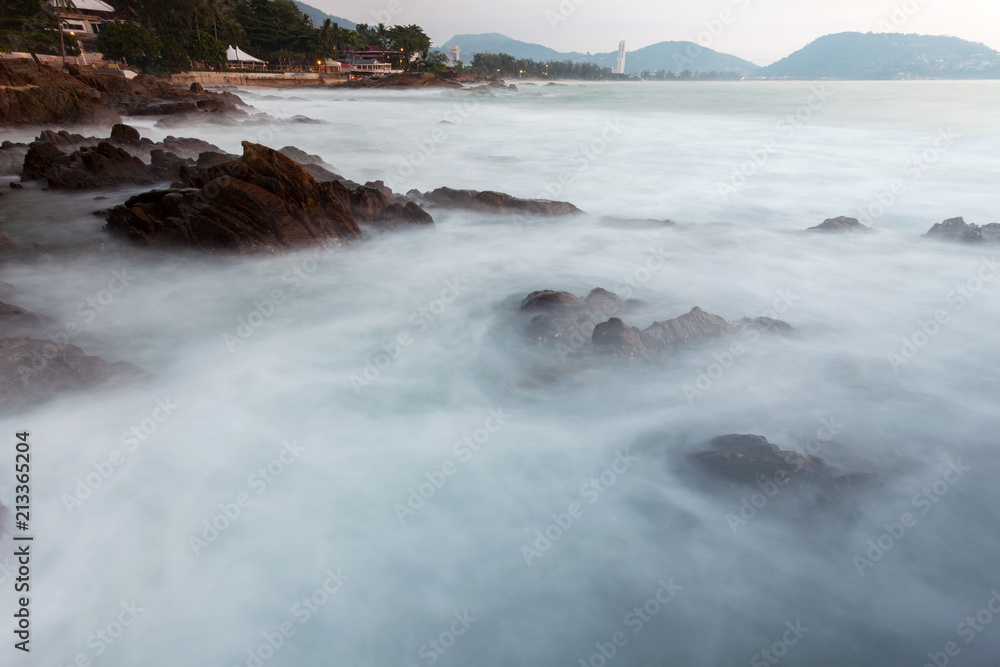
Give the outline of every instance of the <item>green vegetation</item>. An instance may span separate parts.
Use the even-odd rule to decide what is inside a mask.
[[[481,75],[508,78],[528,77],[539,78],[593,80],[628,80],[629,76],[616,74],[609,68],[590,63],[584,63],[569,61],[550,61],[545,63],[528,59],[517,59],[508,54],[476,53],[471,64],[472,72]]]
[[[197,66],[216,67],[224,64],[226,44],[233,45],[275,66],[306,67],[320,58],[335,58],[347,49],[361,50],[370,45],[400,53],[394,65],[417,68],[420,63],[410,64],[411,56],[427,58],[431,42],[420,26],[357,25],[354,30],[344,28],[327,18],[319,27],[290,0],[177,0],[168,3],[161,0],[109,0],[121,16],[147,29],[160,39],[162,50],[153,58],[148,57],[150,42],[148,38],[141,39],[141,48],[131,56],[124,55],[121,49],[113,49],[111,53],[151,69],[169,72],[191,68],[188,59]]]
[[[64,47],[66,55],[76,56],[80,53],[79,46],[75,39],[61,32],[55,12],[43,0],[0,0],[0,52],[21,51],[34,54],[60,55]],[[58,0],[57,4],[68,0]]]

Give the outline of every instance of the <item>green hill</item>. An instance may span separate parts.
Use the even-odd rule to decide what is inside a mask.
[[[339,27],[351,30],[355,29],[356,23],[344,18],[327,14],[321,10],[306,4],[297,0],[293,0],[294,4],[305,14],[311,18],[315,27],[321,26],[325,19],[329,18],[332,22],[337,23]]]
[[[662,42],[626,53],[626,73],[637,74],[647,70],[653,72],[658,70],[704,72],[714,71],[747,74],[756,70],[757,66],[745,60],[698,46],[689,42]],[[457,35],[438,48],[446,52],[454,45],[460,46],[462,62],[470,63],[476,53],[505,53],[515,57],[540,61],[567,61],[596,64],[607,67],[615,67],[617,63],[617,50],[605,53],[587,54],[576,52],[563,53],[541,45],[519,41],[498,33]]]
[[[960,79],[1000,78],[1000,53],[984,45],[953,37],[890,33],[863,33],[849,32],[824,36],[785,58],[756,72],[757,76],[811,79],[822,78],[864,80],[877,80],[923,78]]]

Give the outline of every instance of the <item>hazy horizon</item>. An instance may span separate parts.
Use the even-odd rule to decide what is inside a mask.
[[[662,3],[644,0],[610,3],[587,0],[512,0],[502,5],[470,5],[460,0],[440,0],[430,7],[407,0],[307,0],[307,4],[358,23],[417,24],[423,26],[437,47],[459,34],[501,33],[515,40],[540,44],[562,52],[601,53],[615,51],[620,40],[626,40],[630,52],[662,41],[690,41],[764,66],[785,57],[824,35],[842,32],[892,32],[955,36],[1000,50],[1000,37],[993,26],[1000,24],[1000,5],[982,0],[895,0],[891,1],[825,0],[804,7],[792,0],[721,0],[711,3],[686,4],[672,0]]]

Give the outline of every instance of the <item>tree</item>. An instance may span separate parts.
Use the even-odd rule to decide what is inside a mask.
[[[201,35],[201,41],[199,42],[194,32],[188,32],[184,47],[185,51],[190,59],[194,61],[203,63],[207,66],[212,67],[217,67],[226,63],[226,47],[222,42],[207,34]]]
[[[140,66],[144,71],[151,66],[160,54],[163,45],[156,33],[146,27],[127,22],[113,21],[104,24],[97,38],[97,48],[105,57],[114,60],[120,60]]]
[[[34,55],[39,53],[55,55],[60,53],[60,35],[61,23],[55,14],[40,0],[0,0],[0,52],[24,51]],[[80,51],[74,39],[65,43],[65,53],[69,55],[79,55]]]
[[[387,31],[390,47],[395,51],[400,51],[404,67],[409,69],[412,59],[416,55],[426,58],[432,42],[420,26],[414,25],[407,26],[394,26]]]

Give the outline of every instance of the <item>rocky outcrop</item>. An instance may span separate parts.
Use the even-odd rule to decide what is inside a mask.
[[[982,243],[1000,243],[1000,223],[993,223],[982,226],[966,223],[962,217],[946,220],[933,226],[925,235],[926,237],[977,244]]]
[[[120,121],[120,115],[104,105],[100,91],[93,89],[64,71],[26,59],[18,60],[0,60],[0,126],[68,124],[106,125]]]
[[[844,216],[841,216],[836,218],[828,219],[819,225],[814,227],[808,228],[807,231],[814,232],[836,233],[853,232],[864,232],[871,231],[871,228],[863,224],[857,219]]]
[[[28,148],[28,144],[3,141],[0,145],[0,175],[15,175],[20,174]]]
[[[513,214],[551,217],[581,213],[580,209],[570,203],[538,199],[521,199],[504,193],[489,191],[459,190],[443,187],[427,193],[412,192],[408,194],[428,204],[445,208],[458,208],[490,213]]]
[[[26,179],[37,178],[46,180],[50,188],[67,189],[84,189],[118,187],[130,184],[153,184],[159,180],[150,168],[139,159],[108,142],[101,142],[95,147],[84,147],[68,155],[64,154],[51,144],[35,142],[29,149],[22,178]],[[60,153],[56,158],[54,152]],[[32,165],[29,169],[29,158]]]
[[[26,59],[0,60],[0,126],[33,125],[109,125],[120,122],[122,115],[204,114],[246,116],[241,99],[229,93],[194,92],[188,89],[176,88],[164,81],[148,75],[141,75],[129,81],[118,71],[92,70],[69,63],[63,70]]]
[[[274,150],[249,142],[243,142],[243,157],[189,175],[189,188],[152,191],[132,198],[109,212],[107,230],[145,246],[187,246],[206,250],[242,253],[274,253],[315,244],[351,241],[360,238],[360,229],[350,213],[339,200],[333,183],[319,183],[302,166]]]
[[[68,344],[68,339],[58,343],[46,338],[61,331],[65,335],[66,331],[52,318],[34,314],[14,305],[0,303],[0,413],[10,413],[29,408],[68,392],[113,386],[136,380],[148,376],[140,369],[124,362],[108,363],[97,357],[87,355],[78,347]]]
[[[597,287],[584,300],[568,292],[547,290],[530,293],[521,303],[520,311],[531,316],[525,331],[526,338],[538,346],[555,348],[561,356],[571,355],[589,360],[599,356],[622,358],[631,362],[646,362],[667,358],[681,351],[714,341],[730,338],[742,328],[753,328],[761,332],[787,336],[795,333],[794,328],[784,322],[768,318],[744,319],[734,324],[694,306],[689,312],[672,319],[655,322],[643,330],[627,324],[622,317],[638,306],[637,302],[623,300],[615,294]]]
[[[192,168],[196,165],[194,158],[220,150],[215,146],[202,140],[169,136],[157,143],[141,137],[137,129],[121,124],[113,126],[110,137],[106,140],[67,133],[44,130],[28,148],[24,157],[21,175],[23,180],[47,180],[49,187],[67,189],[103,188],[171,181],[178,178],[183,167]],[[225,156],[221,161],[227,161],[236,156]]]

